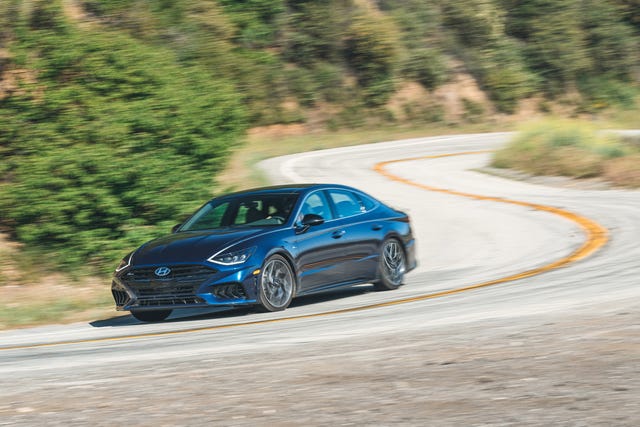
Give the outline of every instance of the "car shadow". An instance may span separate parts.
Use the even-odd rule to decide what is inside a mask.
[[[176,323],[217,318],[238,318],[260,312],[254,306],[243,306],[241,307],[220,307],[189,309],[181,309],[175,310],[169,318],[160,323]],[[321,292],[316,294],[297,297],[291,303],[289,309],[302,307],[310,305],[362,295],[373,291],[373,287],[369,285],[362,285],[352,287]],[[124,314],[90,322],[89,325],[96,328],[111,327],[122,327],[145,324],[130,315]],[[260,313],[266,315],[271,313]]]
[[[347,298],[365,294],[373,291],[373,287],[369,285],[361,285],[352,287],[326,291],[315,294],[296,297],[289,306],[289,308],[301,307],[314,304],[335,300]]]

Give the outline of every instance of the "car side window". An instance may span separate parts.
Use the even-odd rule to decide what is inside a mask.
[[[362,194],[356,192],[356,196],[360,201],[363,207],[365,212],[368,212],[374,209],[377,205],[375,201],[368,197]]]
[[[365,209],[360,200],[354,193],[343,190],[329,190],[330,197],[334,204],[338,218],[343,218],[359,214],[365,212]]]
[[[326,220],[334,219],[325,196],[320,190],[309,195],[305,200],[302,205],[299,216],[298,220],[301,220],[305,215],[310,213],[315,214],[322,216]]]

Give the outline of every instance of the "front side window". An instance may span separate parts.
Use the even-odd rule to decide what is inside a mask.
[[[320,215],[325,221],[333,218],[330,207],[324,194],[322,191],[318,191],[311,194],[307,197],[302,205],[298,219],[299,222],[306,214],[313,214]]]

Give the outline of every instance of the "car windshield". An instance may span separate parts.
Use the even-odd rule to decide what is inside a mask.
[[[226,197],[212,200],[205,205],[180,227],[179,231],[188,231],[214,229],[239,226],[276,226],[286,223],[296,202],[298,195],[290,193],[278,194],[257,194],[239,195],[235,197]]]

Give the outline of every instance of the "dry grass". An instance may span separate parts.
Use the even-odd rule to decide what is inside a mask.
[[[42,278],[40,282],[18,285],[8,285],[0,286],[0,330],[41,324],[68,323],[78,321],[86,321],[115,316],[109,284],[94,278],[85,278],[82,284],[69,283],[67,277],[57,274]]]
[[[33,325],[93,320],[113,316],[115,313],[110,292],[110,282],[106,279],[91,277],[84,277],[74,280],[62,274],[43,270],[41,265],[34,264],[34,259],[21,251],[20,245],[8,240],[5,235],[0,234],[0,330]]]
[[[604,168],[603,177],[607,180],[617,185],[635,188],[640,188],[640,154],[635,154],[628,156],[609,160],[605,163]]]
[[[640,152],[640,146],[631,140],[627,140],[611,133],[603,133],[588,122],[573,120],[546,120],[526,126],[505,148],[495,153],[492,163],[493,168],[511,168],[535,175],[556,175],[580,178],[602,177],[620,186],[638,187],[636,174],[640,167],[638,156]]]

